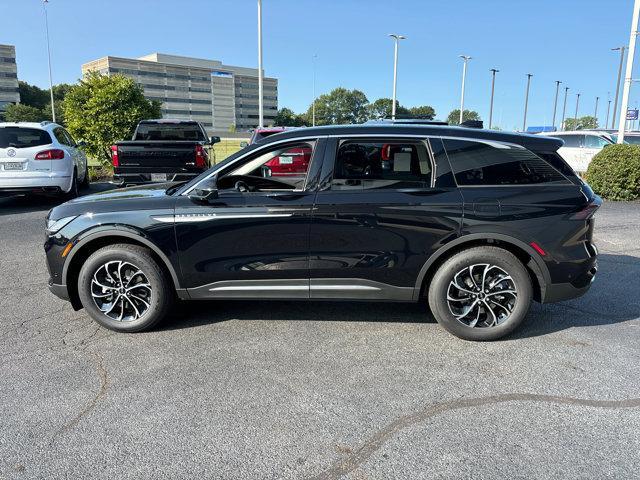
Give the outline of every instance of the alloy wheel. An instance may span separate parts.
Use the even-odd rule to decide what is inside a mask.
[[[116,260],[107,262],[99,267],[94,274],[91,283],[91,295],[95,304],[102,313],[114,321],[129,322],[140,319],[149,309],[151,304],[152,288],[146,276],[142,270],[130,262]]]
[[[474,264],[461,270],[455,274],[447,289],[447,301],[450,312],[461,323],[470,327],[486,328],[493,327],[503,324],[511,315],[518,300],[518,292],[513,278],[503,269],[495,265],[487,264]]]

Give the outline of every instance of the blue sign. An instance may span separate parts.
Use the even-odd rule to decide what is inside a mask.
[[[637,109],[628,109],[627,112],[626,116],[626,120],[638,120],[639,116],[639,110]]]
[[[553,132],[557,131],[557,130],[555,126],[530,126],[526,128],[526,133],[536,133],[549,132]]]

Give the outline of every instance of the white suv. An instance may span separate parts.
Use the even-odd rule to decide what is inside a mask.
[[[47,122],[37,123],[18,122],[14,123],[0,123],[0,192],[30,192],[35,191],[58,194],[70,197],[77,196],[79,185],[86,186],[89,182],[86,156],[66,130],[58,124]]]
[[[562,139],[565,144],[557,151],[571,167],[578,173],[583,174],[587,169],[593,157],[605,147],[614,143],[611,137],[608,133],[599,131],[578,130],[576,131],[546,132],[541,134]]]

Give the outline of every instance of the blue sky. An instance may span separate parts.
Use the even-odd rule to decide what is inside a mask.
[[[312,55],[317,54],[317,93],[324,93],[338,86],[363,90],[370,101],[392,95],[393,44],[386,34],[396,32],[408,36],[399,49],[398,99],[404,106],[431,104],[442,119],[459,104],[462,53],[474,56],[469,65],[465,106],[488,118],[491,67],[498,68],[493,122],[504,129],[521,128],[527,72],[533,74],[527,125],[551,124],[556,79],[571,87],[566,116],[574,115],[576,92],[581,92],[579,115],[593,114],[596,96],[600,96],[601,124],[605,118],[607,91],[613,99],[619,55],[609,49],[628,43],[633,0],[263,0],[264,58],[266,75],[279,77],[279,105],[304,112],[312,100]],[[107,55],[138,57],[155,51],[220,60],[230,65],[257,66],[256,0],[50,0],[49,9],[54,83],[77,81],[82,63]],[[19,79],[44,87],[48,85],[41,0],[0,0],[0,43],[16,44]],[[631,106],[640,98],[632,89]]]

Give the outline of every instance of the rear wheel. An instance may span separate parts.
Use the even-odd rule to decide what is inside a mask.
[[[91,255],[81,268],[78,281],[78,291],[82,304],[87,312],[96,322],[109,329],[122,332],[136,332],[148,329],[160,322],[169,309],[173,300],[173,290],[166,274],[147,249],[136,245],[124,244],[117,244],[101,248]]]
[[[429,287],[428,299],[432,312],[438,323],[451,333],[463,339],[480,341],[497,339],[509,334],[521,324],[529,309],[532,297],[532,288],[531,281],[524,265],[511,253],[503,249],[495,247],[484,246],[467,249],[454,255],[443,263],[435,274]]]
[[[85,171],[84,176],[81,182],[81,187],[84,188],[88,188],[90,184],[90,178],[88,168],[88,166],[85,162]]]
[[[78,197],[79,193],[78,188],[77,174],[77,170],[74,169],[73,173],[72,174],[72,181],[71,186],[68,192],[63,193],[63,197],[67,199],[72,199]]]

